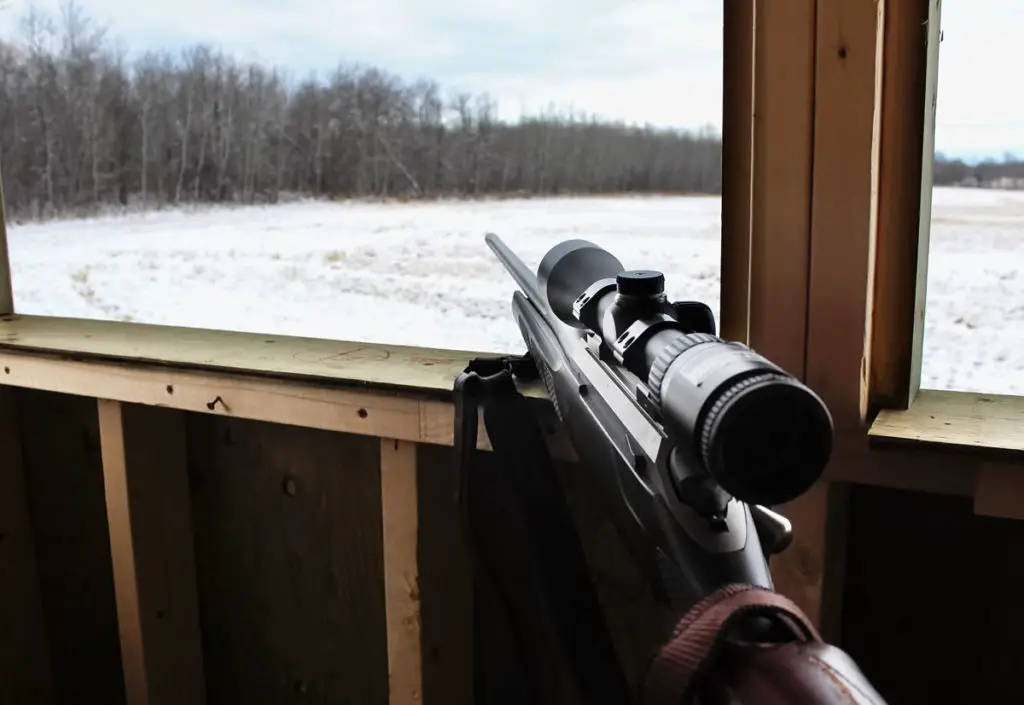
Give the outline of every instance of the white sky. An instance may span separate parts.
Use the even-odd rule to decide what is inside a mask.
[[[491,93],[504,116],[513,117],[524,107],[532,113],[550,103],[627,121],[691,127],[721,124],[722,3],[708,0],[333,0],[79,0],[79,6],[133,51],[205,42],[221,47],[243,58],[260,59],[293,69],[300,76],[311,70],[328,71],[340,61],[360,62],[388,69],[408,78],[434,77],[446,88]],[[968,156],[1016,151],[1024,156],[1024,94],[1008,80],[1020,70],[1016,44],[1024,35],[1024,0],[948,0],[943,3],[944,39],[941,58],[937,142],[939,151]],[[32,0],[6,0],[7,9],[0,13],[0,37],[17,33],[17,20]],[[36,6],[54,13],[62,0],[34,0]]]

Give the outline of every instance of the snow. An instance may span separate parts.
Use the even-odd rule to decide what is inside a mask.
[[[514,284],[483,241],[484,233],[497,232],[534,270],[544,253],[560,240],[582,236],[611,251],[629,268],[661,268],[673,299],[701,299],[719,312],[720,199],[712,197],[611,197],[419,203],[301,202],[262,207],[193,208],[41,224],[11,225],[9,236],[17,311],[28,314],[64,316],[484,351],[520,351],[524,348],[509,310]],[[1024,193],[937,188],[934,195],[923,378],[926,387],[1024,395]]]

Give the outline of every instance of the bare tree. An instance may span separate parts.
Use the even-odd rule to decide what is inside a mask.
[[[199,201],[274,202],[287,192],[326,197],[418,197],[524,194],[651,192],[718,192],[721,180],[721,141],[714,131],[663,130],[608,122],[556,107],[513,121],[499,119],[499,106],[490,96],[443,90],[434,80],[408,82],[379,68],[343,64],[323,79],[310,75],[297,82],[277,67],[241,63],[211,45],[192,46],[179,53],[149,52],[130,64],[107,36],[70,0],[55,19],[33,9],[24,16],[20,42],[0,45],[0,161],[4,166],[8,212],[19,218],[140,201],[145,205]],[[997,163],[983,173],[1002,174],[1011,167]]]

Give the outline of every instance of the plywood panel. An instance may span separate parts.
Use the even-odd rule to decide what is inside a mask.
[[[22,443],[39,578],[57,702],[62,705],[89,702],[120,704],[125,702],[113,584],[95,400],[40,392],[19,391],[18,410],[22,420]]]
[[[37,577],[35,551],[21,449],[20,428],[13,389],[0,386],[0,577],[0,697],[0,703],[24,703],[28,705],[47,705],[53,702],[52,680],[44,618]]]
[[[387,702],[387,662],[381,536],[379,440],[299,428],[191,415],[187,424],[198,589],[209,704],[338,702],[383,705]]]
[[[422,658],[423,662],[423,702],[427,705],[473,705],[472,677],[473,661],[473,594],[470,564],[463,532],[462,514],[454,499],[457,485],[453,448],[434,445],[422,445],[417,450],[419,531],[418,544]]]

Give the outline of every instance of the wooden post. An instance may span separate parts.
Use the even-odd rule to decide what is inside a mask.
[[[383,529],[384,574],[386,603],[389,687],[389,702],[393,705],[413,705],[422,702],[422,668],[418,554],[417,444],[391,439],[380,439],[380,464]]]
[[[126,406],[114,401],[98,400],[99,428],[121,650],[128,705],[168,705],[185,702],[200,705],[206,701],[198,613],[186,460],[184,421],[182,413],[155,408]]]
[[[932,174],[940,27],[940,0],[903,0],[887,3],[884,32],[884,71],[878,72],[878,124],[876,165],[869,273],[866,370],[861,403],[861,416],[869,421],[878,409],[907,409],[919,391],[925,311],[932,191]]]
[[[0,175],[0,316],[14,313],[13,289],[10,266],[6,222],[2,175]]]
[[[750,258],[752,168],[754,111],[754,0],[733,0],[724,3],[723,52],[723,145],[720,322],[720,334],[727,339],[746,341],[748,337]]]
[[[876,180],[878,122],[875,113],[879,105],[886,2],[816,1],[812,196],[805,364],[805,381],[822,396],[833,416],[837,437],[835,456],[841,461],[851,439],[862,439],[866,432],[860,415],[861,387],[865,349],[865,331],[874,185]],[[794,581],[811,585],[817,581],[818,604],[808,603],[828,639],[836,641],[842,576],[844,496],[842,486],[831,486],[827,492],[809,493],[795,502],[793,512],[806,523],[803,531],[795,521],[799,539],[816,545],[813,564],[823,571],[793,569]],[[801,552],[791,550],[792,558],[798,559]]]
[[[805,362],[806,314],[808,306],[808,263],[810,256],[811,181],[814,98],[815,0],[786,0],[782,2],[760,2],[756,4],[756,28],[754,106],[753,187],[750,282],[749,345],[793,375],[803,378]]]

